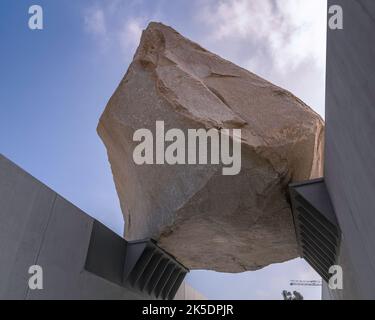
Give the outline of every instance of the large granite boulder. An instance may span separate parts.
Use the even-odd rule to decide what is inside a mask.
[[[210,52],[184,37],[171,28],[159,23],[151,23],[142,34],[141,41],[126,75],[111,98],[99,122],[98,133],[106,145],[116,187],[125,219],[125,237],[129,240],[151,237],[186,266],[192,269],[206,269],[227,272],[238,272],[258,269],[270,264],[281,262],[297,257],[296,242],[290,206],[287,199],[287,186],[289,182],[314,178],[322,176],[324,121],[304,103],[289,92]],[[146,128],[155,134],[155,121],[164,121],[165,129],[178,128],[185,132],[189,129],[232,128],[241,129],[241,142],[242,164],[240,173],[236,175],[223,175],[222,165],[205,164],[189,165],[149,164],[139,165],[134,162],[133,153],[139,142],[132,140],[136,130]]]

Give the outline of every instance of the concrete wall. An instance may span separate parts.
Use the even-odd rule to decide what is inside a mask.
[[[183,282],[176,294],[174,300],[204,300],[208,299],[199,292],[190,286],[190,285],[185,282]]]
[[[333,291],[323,288],[323,297],[337,299],[364,298],[375,299],[375,145],[375,0],[328,0],[329,6],[336,4],[342,5],[344,15],[344,30],[328,30],[326,105],[326,140],[325,163],[325,180],[343,235],[342,247],[339,261],[343,268],[344,274],[344,291]]]
[[[106,280],[86,271],[84,267],[94,219],[89,216],[2,156],[0,154],[0,299],[133,299],[148,298]],[[43,267],[43,290],[30,290],[28,284],[29,277],[28,270],[30,266],[35,264]]]
[[[112,279],[117,274],[116,263],[122,253],[118,250],[120,240],[126,242],[108,229],[106,242],[110,241],[111,252],[97,252],[105,261],[101,261],[101,268],[107,268],[108,276],[103,278],[87,271],[89,245],[94,233],[92,232],[95,220],[66,200],[34,178],[0,154],[0,299],[151,299],[152,297],[123,286],[119,282]],[[40,265],[43,269],[43,290],[30,290],[28,284],[31,275],[27,272],[31,265]],[[182,300],[204,299],[203,296],[184,282],[176,294],[175,299]]]

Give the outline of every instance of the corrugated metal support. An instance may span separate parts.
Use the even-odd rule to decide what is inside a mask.
[[[139,291],[143,294],[148,294],[150,298],[159,299],[173,299],[177,291],[189,270],[180,263],[172,256],[158,246],[154,240],[127,241],[117,235],[100,223],[95,221],[90,241],[90,245],[86,260],[85,269],[110,281]]]
[[[291,199],[293,216],[295,228],[300,254],[327,283],[330,277],[329,268],[337,263],[341,239],[341,232],[323,179],[317,179],[301,183],[294,183],[289,186],[289,190]]]

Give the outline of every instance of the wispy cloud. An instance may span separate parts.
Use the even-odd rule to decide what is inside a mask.
[[[84,11],[84,16],[85,30],[94,37],[97,42],[99,47],[104,48],[106,52],[116,52],[120,51],[126,61],[130,58],[138,45],[143,29],[145,29],[149,21],[157,19],[159,12],[157,5],[148,3],[145,6],[145,2],[141,0],[133,0],[127,1],[113,0],[99,1],[99,0]]]
[[[273,60],[268,63],[284,72],[295,68],[308,59],[320,66],[325,62],[325,44],[324,37],[326,26],[325,0],[306,1],[302,0],[264,0],[260,1],[248,0],[207,1],[199,16],[200,22],[209,28],[208,35],[213,42],[219,41],[223,43],[230,41],[233,45],[235,41],[244,48],[257,47],[257,52],[265,53]],[[264,59],[259,59],[259,63],[264,63]],[[253,64],[255,59],[251,57]]]
[[[136,17],[138,18],[132,18],[125,22],[119,32],[118,37],[119,42],[123,52],[134,52],[140,40],[141,35],[143,29],[147,26],[148,19],[144,18]]]
[[[278,0],[277,5],[281,16],[283,17],[279,32],[274,32],[271,38],[271,45],[273,57],[276,57],[280,51],[283,57],[289,57],[288,64],[281,64],[281,67],[287,68],[290,66],[295,67],[307,60],[311,61],[319,68],[324,68],[325,64],[326,44],[325,38],[326,28],[326,0],[302,1],[304,0]],[[281,60],[279,59],[279,65]]]
[[[235,38],[247,38],[251,35],[255,39],[262,38],[263,35],[268,32],[267,23],[268,18],[272,13],[272,6],[271,1],[266,0],[257,2],[245,0],[234,0],[232,1],[219,1],[215,6],[213,2],[206,3],[206,4],[200,14],[202,22],[211,25],[213,30],[212,34],[215,40],[224,40],[228,37]]]
[[[106,36],[107,32],[105,17],[104,11],[101,9],[97,7],[90,7],[85,10],[84,15],[84,23],[86,31],[93,34],[93,35],[100,36]]]
[[[200,7],[196,20],[202,27],[202,31],[199,35],[199,41],[205,46],[244,67],[291,91],[300,97],[322,115],[324,114],[325,61],[327,0],[316,0],[312,1],[298,0],[206,0],[202,2],[197,2],[197,8]]]

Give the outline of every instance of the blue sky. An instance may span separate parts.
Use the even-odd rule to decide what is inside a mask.
[[[127,69],[138,43],[141,31],[151,21],[161,21],[210,50],[246,68],[291,91],[324,116],[325,38],[326,0],[192,0],[188,1],[110,0],[51,1],[41,0],[1,0],[0,5],[0,35],[2,40],[0,55],[0,152],[85,211],[121,234],[123,227],[123,221],[105,149],[96,132],[99,116]],[[301,259],[268,267],[260,271],[234,275],[202,271],[191,272],[187,281],[208,297],[214,299],[236,298],[243,299],[281,298],[281,289],[289,289],[288,279],[314,279],[319,278]],[[28,8],[34,4],[42,5],[44,13],[44,29],[31,31],[28,27]],[[300,288],[307,298],[320,298],[319,288]]]

